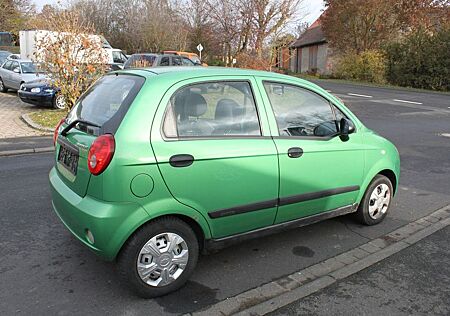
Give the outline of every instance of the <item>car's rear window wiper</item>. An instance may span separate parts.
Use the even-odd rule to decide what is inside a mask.
[[[62,136],[66,136],[69,130],[71,130],[76,124],[80,123],[84,124],[88,126],[91,126],[101,128],[101,126],[97,124],[85,120],[79,119],[75,119],[77,120],[72,121],[69,125],[64,128],[61,133]]]

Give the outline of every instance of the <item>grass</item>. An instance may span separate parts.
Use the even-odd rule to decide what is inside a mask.
[[[33,112],[35,113],[30,113],[29,116],[34,122],[44,127],[51,128],[53,129],[58,124],[61,119],[67,115],[67,111],[65,110],[41,110],[43,111]]]

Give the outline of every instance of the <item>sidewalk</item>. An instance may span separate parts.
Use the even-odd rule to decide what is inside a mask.
[[[332,285],[316,293],[288,305],[268,315],[274,316],[289,315],[403,315],[450,315],[450,267],[448,263],[450,259],[450,226],[441,230],[379,263]]]
[[[21,120],[21,114],[37,111],[41,108],[24,103],[18,98],[15,92],[9,92],[7,93],[0,93],[0,139],[18,137],[29,136],[48,135],[48,133],[35,130],[29,127],[26,123]]]
[[[53,140],[52,136],[25,136],[27,137],[0,138],[0,156],[8,156],[20,154],[25,154],[43,152],[50,152],[54,150],[53,145]]]

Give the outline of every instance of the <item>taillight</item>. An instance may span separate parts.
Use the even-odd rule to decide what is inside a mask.
[[[64,122],[65,122],[65,118],[61,119],[57,125],[56,125],[53,137],[53,143],[55,146],[57,138],[59,133],[59,129]]]
[[[88,157],[88,168],[92,175],[98,175],[102,173],[107,167],[112,159],[115,149],[115,143],[114,136],[110,134],[106,134],[98,137],[92,144],[89,150]]]

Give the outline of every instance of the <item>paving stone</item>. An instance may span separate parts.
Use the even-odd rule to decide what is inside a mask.
[[[356,248],[346,253],[348,254],[355,257],[359,259],[361,259],[365,257],[370,254],[368,252],[360,248]]]
[[[26,136],[30,136],[43,135],[44,133],[31,128],[24,122],[21,119],[22,114],[41,110],[40,108],[35,106],[24,103],[18,98],[16,93],[12,92],[6,93],[0,93],[0,138],[10,138]]]
[[[271,298],[280,294],[287,291],[287,290],[279,285],[275,282],[270,282],[258,288],[258,290],[262,296],[264,296],[267,300],[267,298]]]
[[[372,240],[368,243],[382,249],[391,244],[390,242],[385,239],[379,238]]]
[[[292,274],[288,276],[302,285],[316,279],[316,276],[304,270]]]
[[[357,247],[369,253],[374,253],[380,250],[381,250],[381,248],[373,244],[367,243]]]
[[[339,261],[345,264],[350,264],[358,260],[360,260],[359,259],[351,255],[350,255],[346,252],[347,253],[343,253],[335,257],[334,258]]]
[[[288,290],[291,290],[300,286],[300,283],[293,279],[288,276],[287,276],[276,281],[277,284],[284,288]]]

